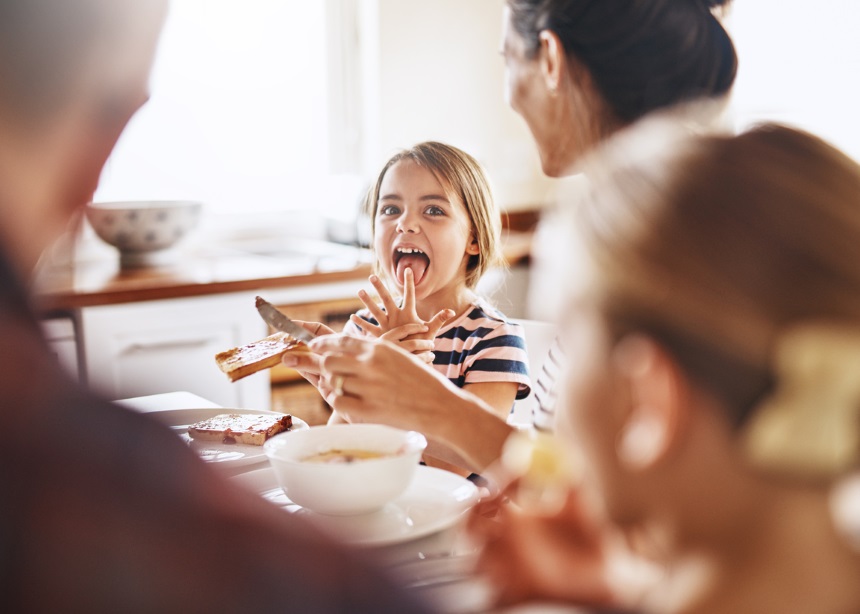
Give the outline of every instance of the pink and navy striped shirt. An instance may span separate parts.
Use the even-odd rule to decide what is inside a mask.
[[[472,308],[443,327],[436,336],[434,347],[434,367],[458,387],[476,383],[513,382],[518,384],[516,399],[528,397],[530,389],[524,334],[521,326],[508,321],[503,314],[479,297],[472,303]],[[362,337],[364,332],[350,322],[344,329],[344,333]],[[367,310],[360,310],[357,315],[370,323],[378,324]]]

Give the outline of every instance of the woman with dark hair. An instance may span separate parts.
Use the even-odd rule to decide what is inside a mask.
[[[701,97],[721,98],[730,90],[737,64],[731,41],[710,9],[726,2],[695,0],[510,0],[506,9],[504,44],[508,102],[526,120],[537,144],[545,173],[553,177],[572,173],[575,161],[594,144],[650,111]],[[454,450],[478,473],[497,460],[512,428],[476,397],[455,388],[433,374],[420,361],[387,343],[341,336],[325,336],[312,344],[318,355],[288,355],[284,364],[303,371],[316,380],[326,398],[338,387],[332,406],[352,421],[378,422],[418,430]],[[319,324],[307,324],[313,332],[322,332]]]
[[[737,71],[737,58],[730,37],[711,10],[726,4],[728,0],[511,0],[507,2],[503,50],[507,71],[509,104],[524,118],[538,146],[544,172],[553,177],[570,174],[576,158],[612,133],[653,111],[697,99],[722,97],[730,91]]]

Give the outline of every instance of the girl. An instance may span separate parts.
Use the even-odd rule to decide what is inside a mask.
[[[812,135],[770,124],[736,137],[685,138],[659,148],[621,140],[610,165],[592,169],[593,197],[575,214],[573,251],[565,260],[566,278],[572,282],[564,340],[578,360],[568,368],[566,407],[560,411],[560,429],[585,459],[583,492],[593,494],[604,519],[662,571],[634,603],[623,603],[595,526],[571,510],[529,532],[531,558],[561,562],[549,573],[524,564],[523,546],[512,543],[526,524],[488,525],[475,515],[473,525],[489,539],[484,555],[506,602],[535,596],[633,606],[651,612],[860,612],[860,473],[860,426],[860,166]],[[521,553],[516,566],[503,569],[493,561],[509,559],[511,550]]]
[[[402,331],[423,330],[424,338],[434,339],[431,356],[433,368],[453,384],[484,401],[502,420],[510,413],[515,399],[523,398],[530,393],[523,331],[473,291],[486,268],[499,263],[500,215],[493,200],[486,177],[477,161],[457,148],[437,142],[423,142],[392,157],[383,168],[368,195],[366,206],[373,225],[373,243],[378,274],[369,278],[383,303],[378,307],[364,290],[358,294],[367,309],[354,315],[343,332],[350,335],[386,336],[389,340],[412,342],[415,336],[404,337]],[[425,462],[469,475],[458,456],[431,442]],[[349,395],[349,381],[335,380],[335,395]],[[379,277],[387,279],[403,297],[398,305]],[[329,424],[343,421],[344,416],[334,411]],[[399,410],[409,412],[408,399]]]

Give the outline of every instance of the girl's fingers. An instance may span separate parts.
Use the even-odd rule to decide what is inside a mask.
[[[426,325],[422,323],[409,323],[393,329],[381,335],[380,338],[387,341],[398,342],[402,341],[412,335],[426,333],[428,329]]]
[[[383,332],[381,327],[373,324],[365,320],[356,314],[352,314],[350,317],[350,321],[366,333],[375,337],[380,337]]]
[[[434,351],[434,341],[425,339],[411,339],[399,342],[400,347],[408,352],[416,354],[427,353]]]
[[[415,313],[415,295],[414,274],[410,266],[405,268],[404,275],[404,299],[402,307],[402,310],[408,313]]]
[[[432,317],[430,321],[427,322],[428,330],[432,331],[434,336],[437,331],[443,326],[445,322],[451,319],[456,313],[450,309],[446,309],[439,312]]]
[[[383,323],[387,323],[388,319],[386,312],[381,309],[378,305],[364,290],[360,290],[358,293],[359,298],[373,317],[381,324]]]
[[[398,308],[391,294],[379,277],[375,275],[371,275],[369,279],[370,283],[374,286],[385,309],[389,313],[394,313]]]
[[[416,352],[415,355],[423,362],[429,365],[433,365],[435,358],[435,353],[427,351],[425,352]]]
[[[344,335],[324,335],[314,339],[309,343],[309,347],[315,352],[319,354],[323,354],[334,353],[355,356],[362,354],[370,347],[373,341],[366,339]]]

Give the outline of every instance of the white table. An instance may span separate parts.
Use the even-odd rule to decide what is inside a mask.
[[[371,549],[384,566],[411,588],[446,612],[485,612],[490,588],[469,573],[475,554],[475,549],[464,534],[462,523],[416,540]],[[120,400],[120,404],[140,412],[153,412],[178,409],[219,408],[217,404],[197,395],[187,392],[173,392]],[[231,468],[226,474],[232,479],[242,479],[238,477],[253,471],[258,474],[268,468],[268,461],[264,459],[259,463]]]

